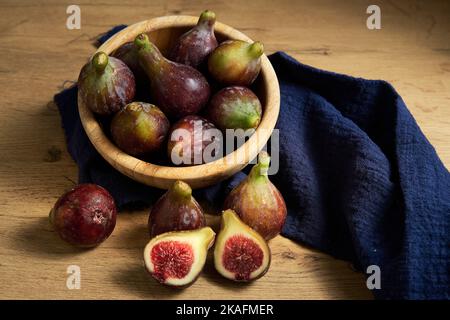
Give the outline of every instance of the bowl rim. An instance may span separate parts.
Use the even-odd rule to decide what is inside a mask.
[[[157,165],[134,157],[121,150],[108,138],[90,110],[82,101],[78,93],[78,108],[82,124],[90,141],[103,158],[115,168],[124,174],[135,180],[158,188],[167,189],[174,180],[183,180],[191,184],[194,189],[212,184],[207,182],[218,178],[222,180],[241,170],[258,155],[269,139],[277,122],[280,106],[280,94],[278,80],[275,72],[267,57],[264,53],[261,59],[261,72],[263,84],[267,89],[266,93],[263,116],[259,125],[252,136],[242,145],[237,149],[221,158],[208,163],[199,165],[174,167]],[[178,15],[158,17],[135,23],[118,32],[99,47],[93,54],[99,51],[103,51],[109,54],[126,42],[131,41],[140,33],[150,33],[156,30],[174,27],[190,27],[196,25],[198,17],[193,16]],[[215,32],[228,38],[254,42],[250,38],[241,32],[227,25],[217,21],[215,25]]]

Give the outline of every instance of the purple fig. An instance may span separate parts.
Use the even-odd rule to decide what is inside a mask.
[[[279,191],[270,181],[267,174],[270,162],[270,156],[264,151],[260,153],[258,163],[252,168],[250,173],[238,186],[233,189],[227,197],[224,204],[224,209],[233,209],[238,214],[242,221],[258,232],[266,240],[270,240],[280,233],[285,221],[287,214],[287,209],[283,197]]]
[[[147,76],[143,69],[140,65],[138,55],[138,51],[136,47],[133,42],[127,42],[121,46],[112,53],[112,56],[120,60],[126,64],[134,74],[137,86],[139,83],[148,81]]]
[[[108,238],[115,228],[117,211],[114,200],[107,190],[95,184],[80,184],[64,194],[58,199],[49,215],[49,219],[51,224],[55,230],[63,240],[73,245],[81,247],[92,247],[99,244]]]
[[[187,32],[182,35],[176,42],[169,55],[170,59],[176,62],[191,66],[197,68],[218,45],[218,43],[214,34],[214,26],[216,19],[215,13],[207,10],[202,12],[199,18],[197,25]]]
[[[197,113],[207,103],[210,93],[210,88],[208,82],[199,71],[189,66],[170,61],[163,56],[155,45],[149,41],[148,36],[144,34],[139,34],[134,41],[138,49],[139,60],[141,65],[149,78],[151,83],[150,87],[152,96],[156,103],[166,115],[172,118],[178,119],[184,116]]]
[[[113,57],[109,57],[105,52],[97,52],[89,62],[81,69],[78,81],[78,88],[81,98],[88,108],[95,113],[102,115],[110,115],[116,113],[127,104],[132,101],[135,95],[136,88],[134,75],[130,69],[121,61]]]
[[[147,155],[155,151],[159,150],[164,142],[170,127],[169,121],[161,110],[157,107],[151,104],[142,102],[132,102],[115,115],[111,123],[111,132],[112,138],[118,147],[127,153],[134,156]]]
[[[208,61],[208,68],[209,72],[216,81],[226,85],[233,85],[248,86],[253,83],[260,71],[261,67],[261,59],[264,49],[262,43],[260,42],[249,43],[241,40],[229,40],[220,44],[210,55]]]
[[[201,207],[192,195],[192,190],[188,184],[182,181],[176,181],[171,187],[154,205],[151,210],[148,222],[148,226],[151,237],[167,232],[172,231],[190,230],[197,229],[204,227],[206,223],[203,211]]]
[[[234,86],[222,89],[213,96],[206,110],[207,118],[215,124],[219,128],[223,130],[228,129],[247,129],[256,128],[260,123],[262,112],[261,104],[257,96],[249,89],[245,87]]]
[[[222,146],[222,137],[221,133],[212,123],[201,117],[196,115],[191,115],[181,119],[176,123],[172,127],[169,134],[168,149],[168,155],[172,162],[177,165],[181,164],[186,165],[201,164],[215,160],[221,156]]]

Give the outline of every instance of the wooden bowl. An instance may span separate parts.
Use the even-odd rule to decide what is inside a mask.
[[[182,180],[190,184],[193,189],[212,185],[225,179],[244,168],[248,163],[254,159],[264,146],[270,137],[275,126],[279,113],[280,101],[279,84],[275,73],[267,57],[263,54],[261,72],[256,82],[256,92],[263,106],[263,114],[261,122],[253,135],[238,149],[222,158],[206,164],[186,167],[174,167],[157,165],[143,161],[124,152],[114,145],[105,134],[90,109],[78,98],[79,113],[84,128],[91,142],[99,153],[117,170],[135,180],[148,185],[164,189],[168,188],[177,180]],[[136,36],[141,33],[147,33],[151,41],[153,41],[164,55],[177,38],[197,23],[198,17],[186,16],[166,16],[136,23],[117,33],[96,50],[103,51],[109,54],[126,42],[133,41]],[[215,27],[215,33],[219,42],[228,39],[238,39],[253,42],[250,38],[238,31],[217,21]]]

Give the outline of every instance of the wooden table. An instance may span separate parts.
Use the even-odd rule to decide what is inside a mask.
[[[222,280],[209,265],[195,285],[181,292],[160,286],[148,278],[141,265],[141,252],[147,240],[146,223],[148,210],[121,213],[114,233],[104,244],[93,250],[77,250],[61,242],[48,226],[47,215],[58,196],[73,185],[77,178],[77,168],[66,150],[59,115],[52,101],[53,94],[60,90],[64,80],[76,80],[80,68],[94,49],[91,44],[93,38],[116,24],[127,24],[161,15],[182,14],[198,15],[205,7],[214,10],[220,20],[263,42],[268,53],[283,50],[305,63],[317,67],[372,79],[384,79],[392,83],[404,99],[423,130],[446,165],[450,165],[450,1],[377,1],[382,10],[382,30],[368,30],[366,25],[368,1],[335,2],[331,0],[312,1],[241,1],[231,0],[216,2],[181,0],[167,1],[106,1],[96,5],[94,1],[80,0],[82,24],[80,30],[66,30],[66,4],[55,1],[1,0],[0,5],[0,216],[0,298],[65,298],[74,299],[113,298],[272,299],[372,298],[372,294],[366,289],[363,275],[354,272],[348,264],[279,237],[272,241],[273,263],[269,273],[257,282],[247,285],[239,285]],[[68,290],[66,286],[68,265],[78,265],[81,269],[81,290]]]

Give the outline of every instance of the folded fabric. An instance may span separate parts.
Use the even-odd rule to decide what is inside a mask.
[[[450,175],[423,134],[401,98],[389,84],[383,81],[366,80],[324,71],[303,65],[284,53],[278,52],[269,57],[278,77],[281,93],[281,109],[278,121],[280,153],[280,170],[271,179],[284,195],[288,209],[288,216],[283,232],[284,236],[318,249],[339,258],[351,261],[364,273],[369,266],[376,265],[380,268],[381,289],[373,289],[374,297],[384,299],[449,299],[450,245]],[[119,206],[136,203],[151,204],[162,192],[135,182],[119,173],[103,160],[90,143],[82,127],[77,108],[77,90],[76,85],[54,96],[60,112],[69,151],[79,168],[79,183],[92,182],[103,186],[111,192]],[[226,181],[211,187],[196,191],[196,195],[215,203],[222,203],[224,196],[246,176],[241,172]],[[121,25],[102,36],[101,42],[122,28]]]

